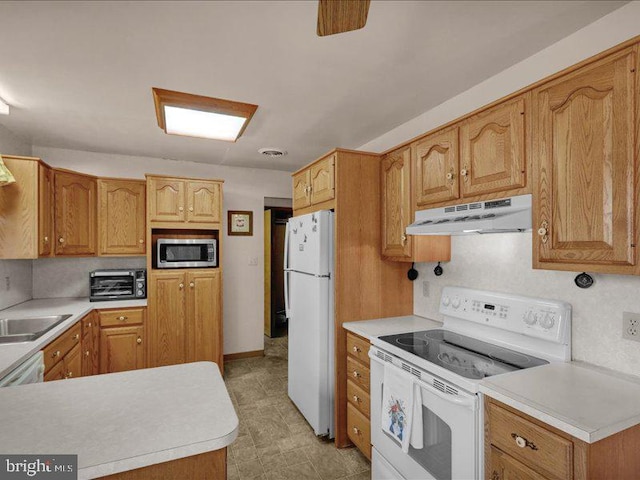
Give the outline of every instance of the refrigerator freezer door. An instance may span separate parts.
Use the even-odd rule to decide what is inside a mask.
[[[333,379],[332,366],[333,348],[329,342],[333,342],[332,328],[333,322],[330,318],[330,291],[332,284],[329,278],[321,278],[297,272],[290,272],[290,311],[288,347],[289,354],[288,363],[288,395],[309,423],[317,435],[331,435],[333,428]]]
[[[333,241],[331,224],[334,213],[326,210],[290,218],[288,226],[288,245],[285,257],[286,269],[319,275],[327,275],[332,271],[330,249]]]

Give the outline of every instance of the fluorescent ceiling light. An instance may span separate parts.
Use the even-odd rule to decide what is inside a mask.
[[[10,107],[5,101],[0,98],[0,114],[7,115],[10,113]]]
[[[164,109],[165,115],[166,133],[230,141],[235,141],[238,137],[246,121],[247,118],[215,113],[170,106],[165,105]]]
[[[153,93],[157,119],[159,127],[169,134],[197,137],[235,142],[242,134],[257,108],[255,105],[215,98],[153,88]]]

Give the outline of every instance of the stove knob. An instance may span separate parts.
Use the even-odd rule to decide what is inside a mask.
[[[143,291],[139,289],[137,292],[137,296],[141,297],[141,295],[142,297],[144,293]]]
[[[524,322],[528,325],[533,325],[537,322],[537,318],[533,313],[532,311],[528,311],[524,316]]]
[[[450,298],[447,296],[446,296],[442,298],[442,303],[445,307],[449,305],[450,303]]]
[[[142,288],[143,285],[142,282],[138,282],[137,285],[138,288]]]
[[[555,319],[553,315],[551,314],[546,314],[540,321],[540,325],[545,329],[549,329],[553,327],[555,323]]]
[[[452,306],[455,310],[456,309],[460,306],[460,299],[457,297],[455,297],[452,302]]]

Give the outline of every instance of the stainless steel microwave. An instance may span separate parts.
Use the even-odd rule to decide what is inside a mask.
[[[156,268],[185,268],[218,267],[217,250],[217,240],[213,239],[158,239],[156,246]]]

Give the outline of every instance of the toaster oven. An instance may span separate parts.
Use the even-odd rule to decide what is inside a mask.
[[[147,297],[146,274],[146,269],[115,270],[97,270],[90,273],[90,301],[120,300],[129,299],[142,299]]]

